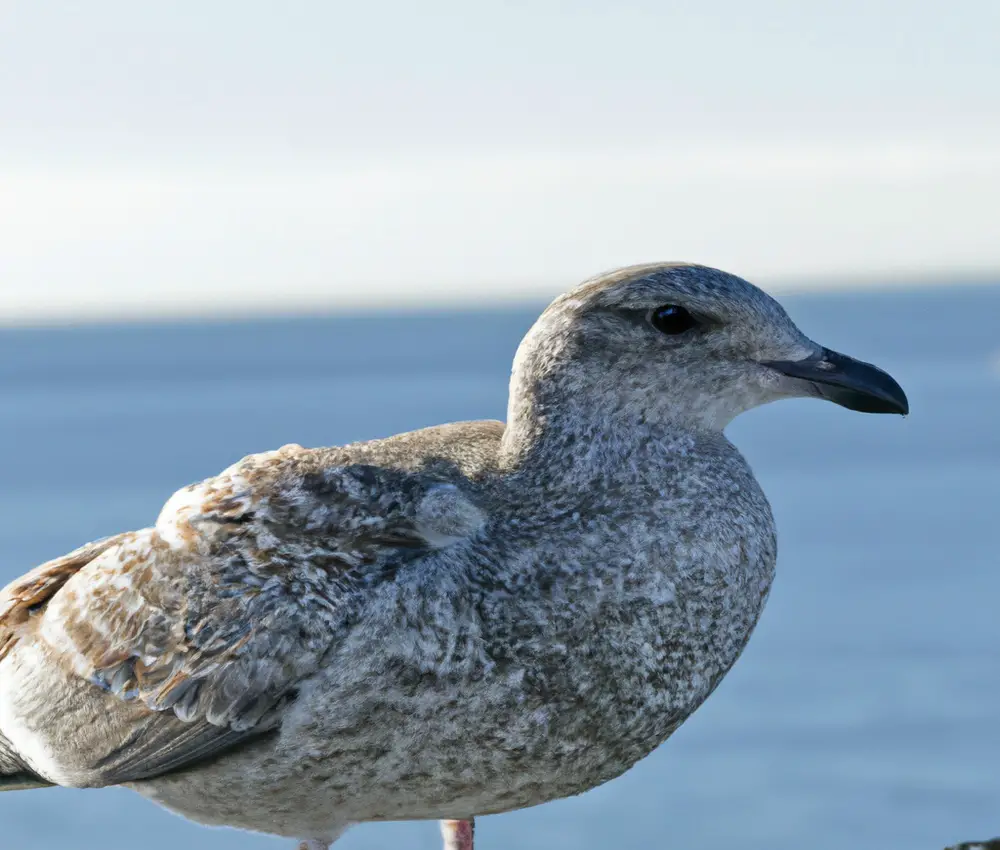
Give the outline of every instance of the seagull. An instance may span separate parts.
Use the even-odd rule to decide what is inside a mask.
[[[352,824],[390,820],[439,820],[448,850],[473,850],[474,819],[576,795],[619,776],[668,738],[710,695],[742,652],[762,612],[774,576],[777,536],[768,500],[723,429],[743,411],[783,398],[815,396],[861,412],[908,414],[905,392],[885,371],[817,345],[800,331],[776,301],[742,278],[694,264],[660,263],[623,268],[590,280],[554,300],[528,332],[514,356],[506,421],[457,422],[342,447],[306,449],[296,444],[245,458],[216,476],[181,489],[167,501],[154,525],[88,544],[19,577],[0,593],[0,789],[124,786],[194,821],[287,837],[304,850],[325,850]]]

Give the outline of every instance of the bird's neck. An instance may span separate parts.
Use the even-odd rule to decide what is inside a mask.
[[[720,430],[701,428],[666,418],[651,418],[644,410],[627,405],[596,402],[587,392],[577,397],[546,397],[546,393],[522,392],[512,396],[500,452],[501,467],[507,472],[541,470],[549,477],[563,469],[577,478],[582,471],[620,473],[624,466],[655,463],[666,455],[700,453],[717,454],[732,448]]]

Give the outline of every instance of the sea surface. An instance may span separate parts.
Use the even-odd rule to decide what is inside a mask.
[[[789,401],[752,412],[733,424],[729,435],[748,456],[773,504],[780,532],[779,572],[768,608],[742,659],[707,703],[661,748],[623,777],[576,799],[480,820],[477,837],[480,850],[616,850],[666,848],[793,850],[938,850],[951,842],[1000,835],[1000,286],[807,295],[783,299],[795,319],[813,339],[890,369],[911,395],[910,418],[862,416],[819,401]],[[457,419],[503,417],[510,357],[540,304],[517,309],[263,321],[0,331],[0,583],[96,537],[150,524],[169,493],[214,473],[246,454],[294,442],[309,445],[339,444]],[[123,790],[59,790],[0,794],[0,850],[71,847],[75,850],[262,850],[293,846],[282,840],[192,825]],[[441,845],[435,823],[391,823],[356,827],[337,850],[430,850]]]

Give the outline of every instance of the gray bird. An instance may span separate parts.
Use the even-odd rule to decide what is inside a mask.
[[[170,498],[153,527],[94,542],[14,580],[0,595],[0,787],[124,785],[193,820],[294,838],[307,850],[327,848],[351,823],[440,818],[448,847],[472,850],[473,819],[578,794],[619,776],[663,742],[712,692],[745,647],[770,591],[777,541],[770,507],[745,460],[722,432],[735,415],[775,399],[819,396],[856,411],[906,414],[909,406],[900,386],[882,370],[823,348],[802,334],[774,299],[738,277],[694,264],[653,264],[622,269],[586,282],[554,301],[524,338],[513,363],[507,421],[459,422],[344,447],[307,449],[294,445],[245,458],[214,478],[186,487]]]

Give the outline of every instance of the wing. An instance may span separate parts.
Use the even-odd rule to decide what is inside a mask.
[[[41,567],[9,586],[0,599],[0,661],[22,641],[29,641],[69,676],[109,695],[104,704],[129,703],[116,732],[101,734],[114,745],[88,753],[92,770],[86,784],[116,784],[176,770],[273,728],[283,706],[294,697],[296,686],[320,668],[323,659],[375,585],[392,580],[400,566],[476,531],[484,517],[456,486],[416,473],[352,463],[344,450],[288,448],[246,458],[217,477],[181,490],[167,503],[155,527],[99,542]]]

